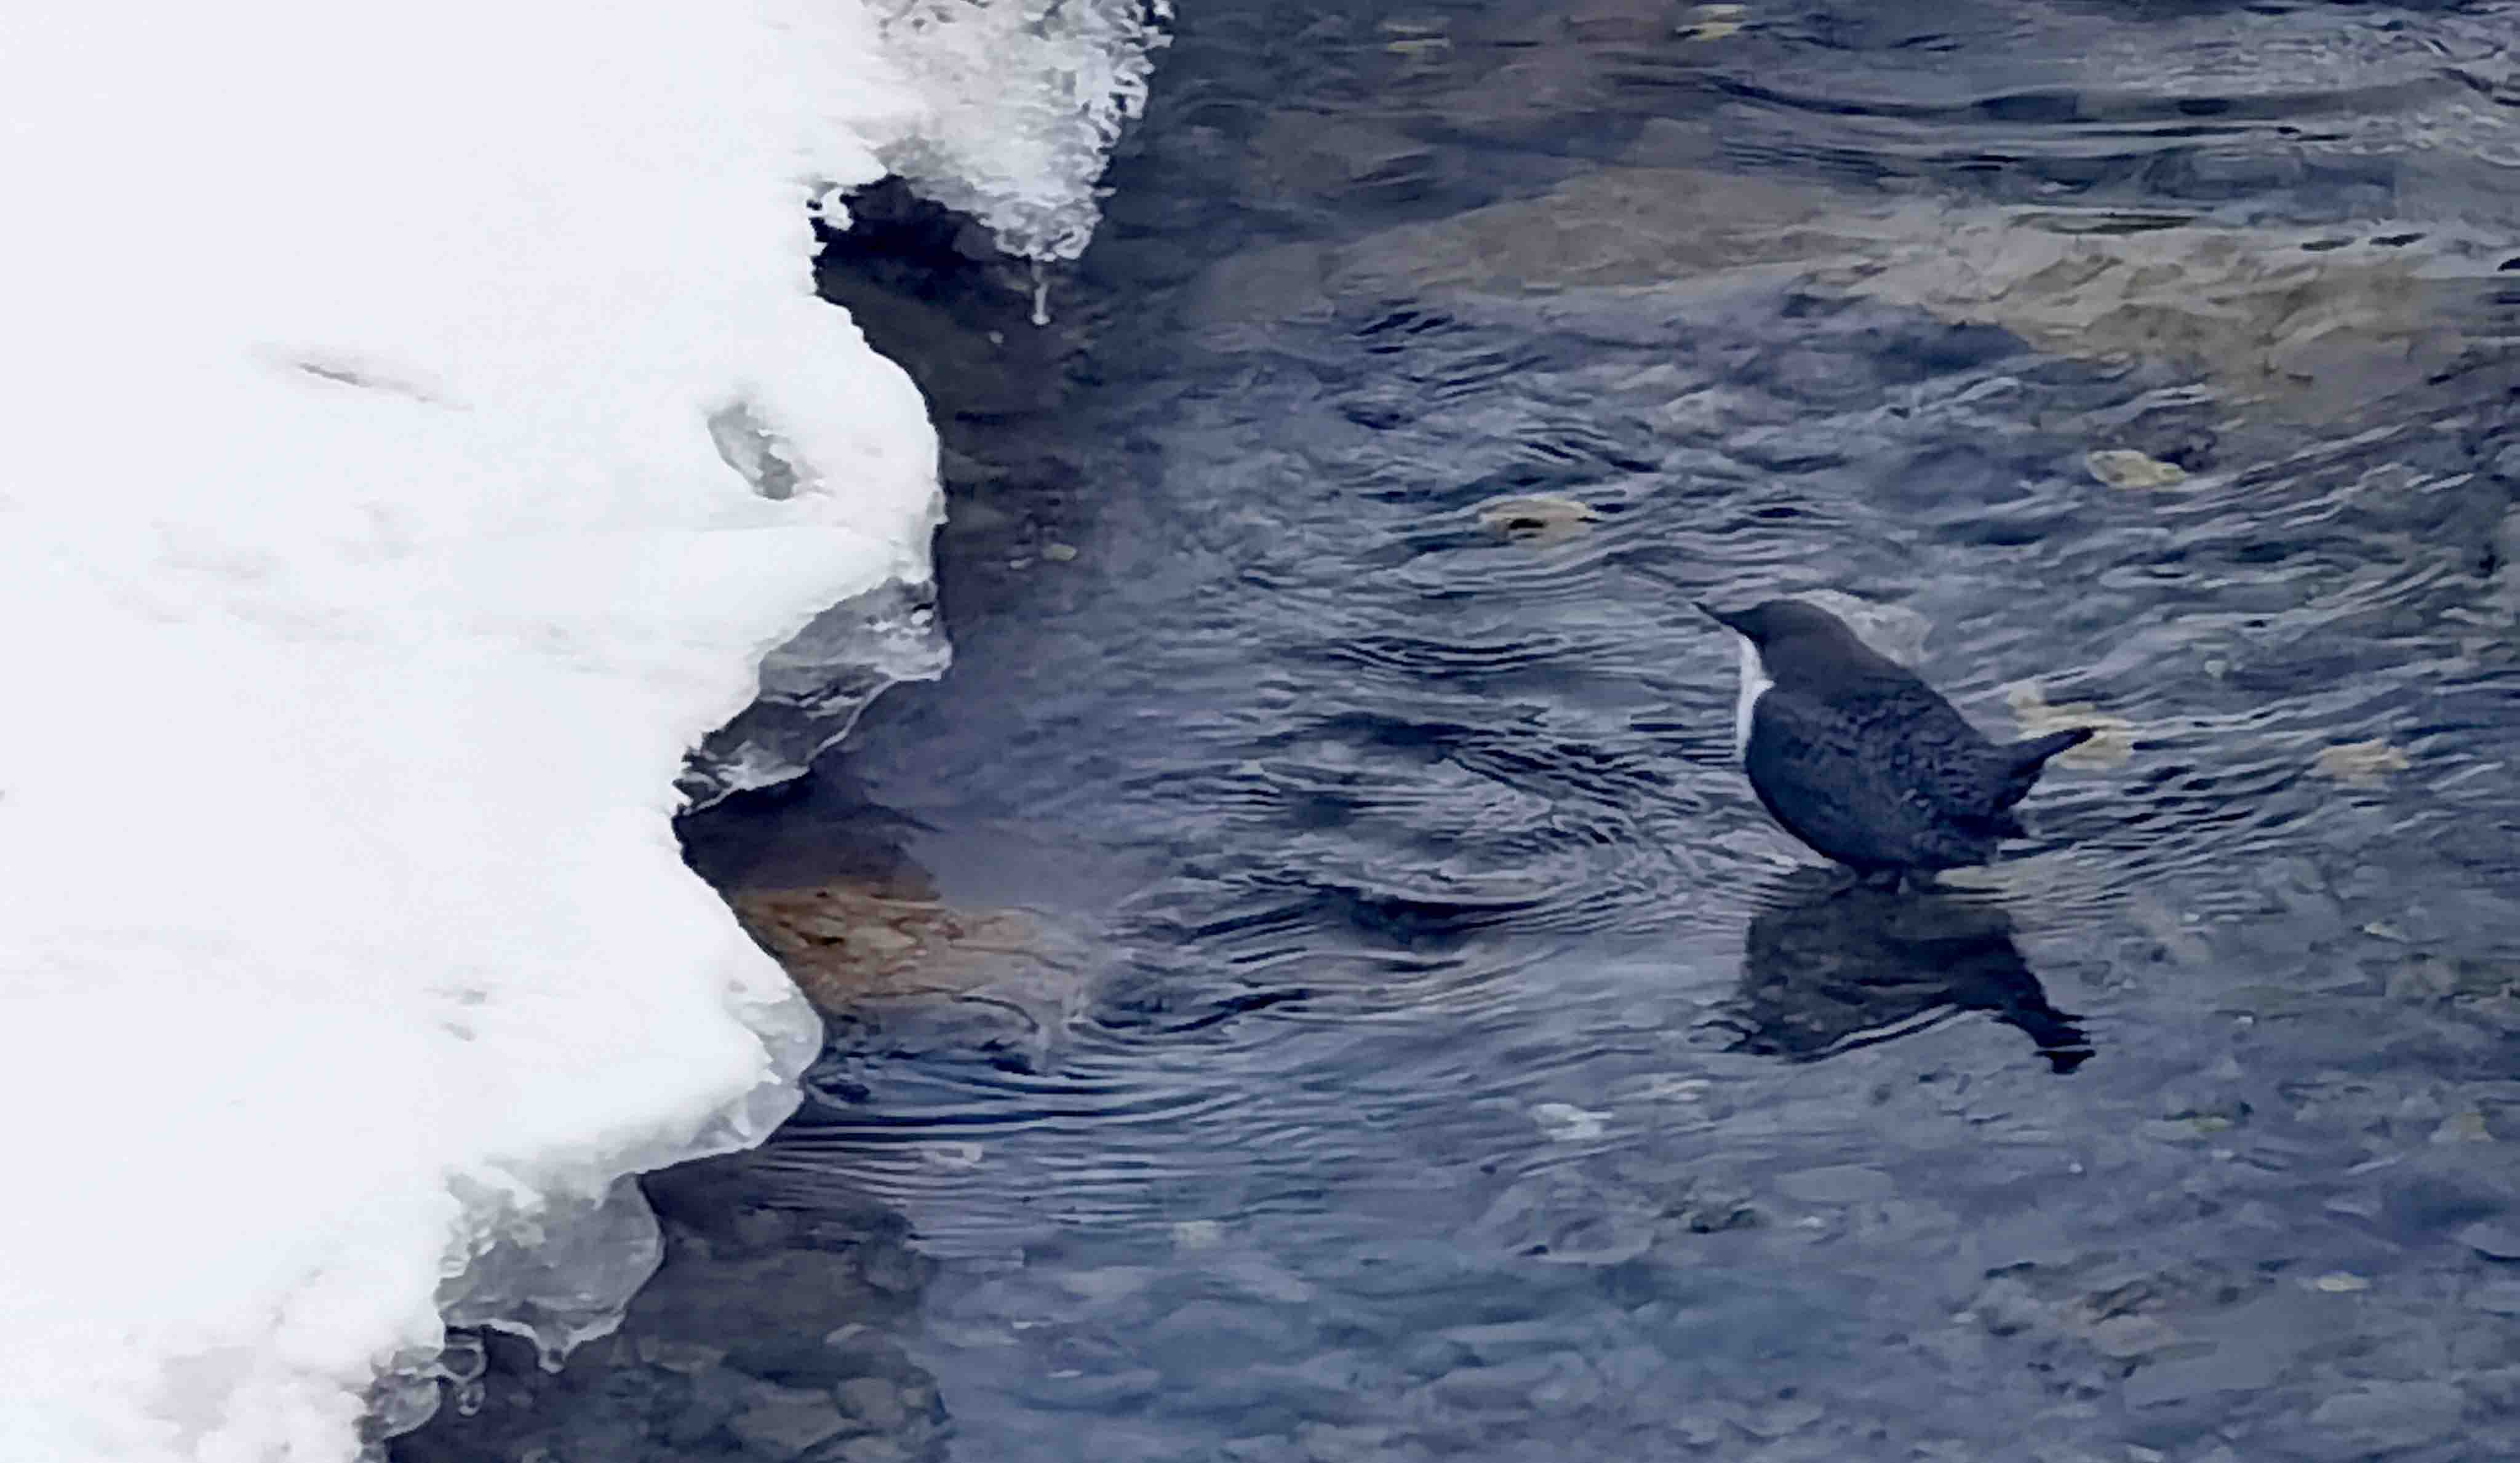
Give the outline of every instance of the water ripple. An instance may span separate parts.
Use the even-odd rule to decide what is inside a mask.
[[[934,1254],[971,1258],[961,1360],[981,1376],[1033,1352],[1005,1319],[1027,1284],[1056,1387],[1086,1369],[1227,1456],[1266,1368],[1183,1376],[1156,1331],[1262,1264],[1319,1329],[1281,1347],[1390,1418],[1443,1415],[1494,1369],[1421,1361],[1528,1323],[1590,1392],[1578,1441],[1463,1430],[1391,1450],[1581,1458],[1694,1455],[1710,1442],[1658,1411],[1660,1392],[1718,1398],[1759,1439],[1784,1375],[1853,1423],[1796,1455],[2003,1456],[2068,1394],[2078,1419],[2048,1451],[2086,1451],[2091,1408],[2150,1362],[1966,1321],[1988,1277],[2201,1268],[2141,1304],[2168,1310],[2325,1269],[2433,1266],[2408,1292],[2466,1286],[2449,1222],[2520,1208],[2520,1189],[2449,1142],[2512,1120],[2483,1072],[2509,1041],[2507,961],[2520,957],[2520,662],[2510,512],[2520,466],[2512,6],[1793,4],[1705,15],[1676,33],[1665,6],[1460,4],[1321,13],[1293,46],[1275,13],[1184,23],[1174,130],[1147,143],[1166,193],[1114,214],[1113,250],[1156,241],[1202,271],[1118,334],[1058,450],[1094,488],[1060,567],[964,580],[952,675],[878,703],[844,756],[943,888],[1053,903],[1106,957],[1057,1049],[1027,1071],[970,1052],[835,1053],[819,1099],[767,1161],[785,1184],[858,1184],[904,1206]],[[1825,591],[1871,600],[1912,628],[1918,668],[1992,735],[2089,722],[2107,734],[2053,768],[2024,809],[2033,836],[1930,899],[1839,899],[1755,803],[1732,757],[1734,647],[1688,602]],[[1030,1424],[1053,1384],[1027,1372],[958,1415],[989,1450],[1083,1456]],[[2154,1450],[2190,1437],[2167,1422],[2122,1440]],[[1554,1372],[1488,1417],[1522,1416]],[[2402,1186],[2373,1164],[2440,1165]]]

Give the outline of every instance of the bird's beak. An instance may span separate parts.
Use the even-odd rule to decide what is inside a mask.
[[[1726,614],[1703,601],[1692,601],[1693,605],[1701,612],[1737,634],[1741,633],[1733,617]]]

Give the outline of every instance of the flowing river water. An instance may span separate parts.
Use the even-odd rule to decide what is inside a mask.
[[[1148,117],[1113,168],[1107,227],[1039,333],[1010,313],[990,362],[925,361],[958,480],[941,597],[957,659],[941,682],[890,690],[802,789],[691,819],[693,859],[758,920],[839,923],[962,962],[955,992],[883,991],[837,1017],[803,1114],[710,1190],[758,1222],[686,1236],[689,1274],[754,1245],[709,1301],[656,1301],[587,1382],[489,1430],[453,1417],[398,1446],[406,1457],[1087,1460],[2455,1460],[2520,1456],[2520,429],[2511,343],[2520,283],[2520,6],[2152,3],[1275,5],[1210,0],[1185,9]],[[1732,759],[1733,647],[1688,600],[1840,593],[1991,733],[2100,727],[2041,784],[2016,859],[1931,895],[1842,894],[1757,808]]]

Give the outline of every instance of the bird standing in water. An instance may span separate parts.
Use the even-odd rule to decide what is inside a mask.
[[[1741,638],[1741,683],[1735,744],[1753,790],[1776,820],[1805,844],[1873,883],[1991,862],[2001,839],[2026,833],[2010,810],[2026,796],[2050,758],[2090,738],[2092,729],[2073,729],[2002,746],[1990,741],[1922,680],[1864,643],[1847,625],[1822,608],[1792,599],[1771,599],[1733,614],[1697,606]]]

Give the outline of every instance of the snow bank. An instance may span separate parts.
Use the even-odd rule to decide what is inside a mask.
[[[683,752],[747,703],[761,657],[832,600],[926,580],[935,448],[916,391],[810,288],[806,200],[873,177],[960,103],[921,93],[858,0],[739,0],[725,7],[449,3],[415,11],[256,0],[239,6],[35,7],[13,17],[0,55],[0,164],[14,206],[0,248],[13,302],[0,359],[12,425],[0,479],[0,607],[9,701],[0,719],[0,1096],[14,1124],[12,1195],[0,1209],[0,1437],[15,1461],[347,1459],[382,1375],[423,1367],[442,1341],[441,1305],[466,1321],[497,1314],[555,1348],[603,1329],[654,1252],[622,1173],[754,1139],[785,1114],[818,1030],[784,980],[679,861],[668,824]]]

